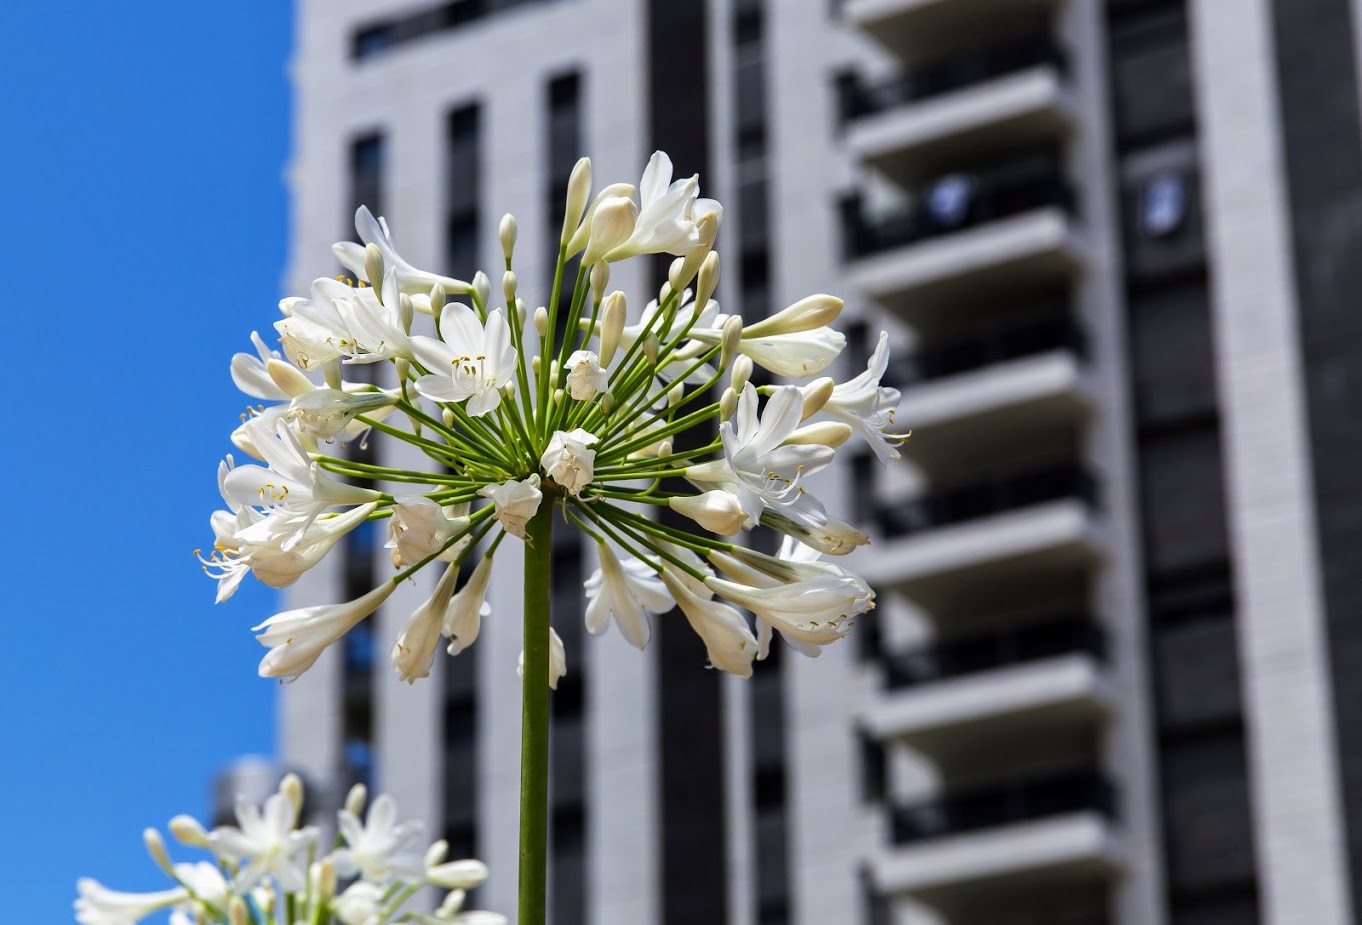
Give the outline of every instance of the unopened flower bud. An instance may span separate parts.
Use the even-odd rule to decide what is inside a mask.
[[[706,257],[700,268],[697,279],[695,303],[697,312],[702,311],[714,293],[718,281],[720,265],[718,252],[711,251]]]
[[[447,292],[442,284],[436,283],[432,288],[429,295],[431,314],[437,318],[441,311],[447,300]]]
[[[411,370],[411,361],[401,357],[399,357],[394,360],[395,373],[399,384],[406,380]]]
[[[659,308],[665,305],[674,290],[669,282],[664,282],[659,290],[658,302]]]
[[[591,219],[590,237],[581,262],[583,266],[590,266],[628,239],[633,232],[639,209],[632,199],[620,195],[607,199],[598,206]]]
[[[410,334],[412,325],[414,318],[414,304],[411,298],[404,293],[399,296],[398,316],[403,329],[404,333]]]
[[[304,797],[304,791],[301,779],[296,773],[288,772],[282,779],[279,788],[279,792],[285,795],[294,808],[295,817],[301,813]]]
[[[667,394],[668,407],[674,407],[681,401],[685,394],[685,383],[678,381],[669,388]]]
[[[246,925],[250,920],[250,915],[246,901],[239,895],[232,895],[228,903],[228,915],[229,925]]]
[[[447,408],[442,409],[441,417],[446,427],[452,428],[454,426],[455,416],[451,409]]]
[[[173,877],[175,876],[174,867],[167,853],[163,838],[157,829],[148,827],[143,832],[144,845],[152,859],[156,864]]]
[[[602,307],[602,315],[599,363],[604,368],[608,368],[618,347],[627,316],[627,302],[623,291],[616,290],[605,297]]]
[[[342,370],[339,358],[335,358],[327,361],[323,365],[324,381],[328,387],[337,390],[342,390],[343,386]]]
[[[531,370],[536,376],[540,375],[542,366],[542,360],[540,356],[536,354],[531,361]]]
[[[476,304],[481,307],[485,307],[490,299],[491,286],[489,277],[482,271],[478,271],[474,276],[471,285],[472,291]]]
[[[208,845],[208,836],[206,830],[197,820],[190,816],[181,814],[171,819],[169,823],[169,829],[176,839],[186,846],[195,847],[204,847]]]
[[[593,198],[566,244],[566,255],[570,257],[582,251],[586,248],[591,237],[592,220],[600,206],[610,199],[620,197],[631,198],[635,191],[631,184],[623,183],[614,183],[604,188]]]
[[[552,399],[554,405],[557,406],[562,405],[566,398],[566,393],[564,389],[560,388],[556,388],[553,392]]]
[[[367,787],[362,783],[356,783],[349,790],[344,802],[344,808],[357,817],[362,817],[367,798]]]
[[[720,360],[720,369],[727,369],[737,354],[744,328],[742,317],[736,314],[728,317],[725,322],[722,329]]]
[[[681,281],[681,274],[683,270],[684,260],[681,256],[672,261],[669,267],[667,280],[673,291],[679,291],[684,288],[685,282]]]
[[[730,387],[740,393],[749,380],[754,370],[754,364],[750,357],[744,355],[739,355],[734,360],[730,370]]]
[[[266,363],[266,370],[275,384],[291,398],[311,391],[316,387],[297,368],[282,360],[272,357]]]
[[[593,304],[599,303],[603,297],[610,278],[610,264],[602,260],[591,267],[589,278]]]
[[[657,445],[656,457],[660,460],[665,459],[670,456],[673,450],[673,442],[671,438],[666,438]]]
[[[737,497],[730,492],[723,490],[712,490],[696,496],[670,498],[668,502],[671,509],[693,520],[705,529],[722,536],[731,536],[741,531],[748,522],[748,517],[743,511]]]
[[[448,842],[443,839],[439,839],[430,845],[424,856],[424,866],[428,868],[436,866],[442,863],[448,857]]]
[[[719,405],[720,409],[720,421],[728,421],[732,416],[738,403],[739,393],[730,387],[725,389],[721,397]]]
[[[821,421],[816,423],[803,426],[796,429],[785,439],[784,444],[810,445],[820,445],[832,448],[838,447],[847,441],[853,433],[851,426],[839,421]]]
[[[613,394],[607,392],[600,397],[599,402],[603,414],[608,415],[613,410],[614,402]]]
[[[840,298],[823,294],[809,296],[768,317],[749,326],[745,336],[755,337],[806,332],[832,323],[840,314],[844,303]]]
[[[328,857],[319,862],[317,881],[318,901],[321,905],[330,902],[335,893],[337,884],[337,873],[332,860]]]
[[[549,317],[547,307],[540,306],[535,309],[534,316],[534,326],[536,331],[541,338],[544,337],[548,327],[548,319]]]
[[[384,278],[384,261],[380,250],[375,244],[371,243],[365,246],[365,275],[370,284],[375,290],[375,294],[382,300],[382,285]]]
[[[559,243],[567,244],[580,223],[589,198],[592,179],[591,174],[591,164],[589,158],[581,157],[574,166],[567,185],[564,221]]]
[[[656,365],[657,359],[659,352],[659,345],[658,338],[655,332],[650,331],[647,335],[644,342],[644,353],[650,365]]]
[[[517,238],[517,224],[514,216],[507,212],[500,220],[498,234],[506,264],[510,265],[514,248]]]
[[[502,388],[502,392],[507,399],[514,399],[516,392],[516,383],[514,381],[506,383],[508,384]]]
[[[822,409],[832,395],[835,385],[834,380],[829,377],[822,377],[806,385],[799,387],[803,398],[803,410],[801,420],[806,420]]]

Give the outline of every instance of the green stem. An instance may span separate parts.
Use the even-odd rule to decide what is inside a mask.
[[[518,918],[519,925],[545,925],[546,912],[549,716],[550,602],[553,517],[557,495],[546,490],[538,509],[526,526],[524,581],[522,712],[520,806],[520,852]]]

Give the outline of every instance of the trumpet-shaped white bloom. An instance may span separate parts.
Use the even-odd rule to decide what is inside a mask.
[[[576,350],[569,356],[566,365],[569,372],[566,381],[567,392],[574,400],[583,401],[592,399],[598,392],[605,391],[609,384],[609,375],[599,364],[599,358],[596,353],[588,350]]]
[[[824,554],[833,555],[847,555],[855,549],[870,542],[868,535],[844,522],[833,518],[826,518],[821,524],[811,525],[789,517],[781,510],[769,506],[764,509],[760,522]]]
[[[148,893],[131,893],[111,890],[92,878],[82,878],[77,881],[78,898],[75,902],[76,921],[83,925],[133,925],[155,912],[180,904],[188,899],[188,891],[183,887]]]
[[[801,522],[816,523],[827,518],[821,504],[800,485],[803,478],[826,467],[835,455],[833,449],[817,445],[782,445],[799,426],[802,418],[803,400],[798,388],[786,385],[775,390],[759,418],[757,408],[757,392],[749,382],[739,398],[734,419],[719,425],[725,459],[688,467],[686,477],[694,481],[717,482],[736,496],[745,515],[744,528],[750,528],[759,522],[764,506],[776,507],[789,517]]]
[[[293,398],[285,415],[287,419],[295,422],[300,432],[316,438],[327,439],[342,433],[355,419],[358,415],[370,413],[393,405],[398,396],[382,391],[353,393],[323,388],[319,388]]]
[[[548,684],[551,690],[556,690],[558,681],[567,673],[565,649],[561,639],[554,629],[550,626],[550,650]],[[523,678],[525,655],[523,649],[520,654],[517,669],[517,675]]]
[[[847,382],[838,384],[822,410],[848,424],[862,436],[880,461],[899,458],[900,454],[897,448],[909,435],[893,432],[894,412],[900,401],[900,390],[879,385],[888,365],[888,333],[881,332],[876,348],[869,359],[866,370]]]
[[[618,556],[606,543],[597,543],[601,566],[586,580],[585,589],[589,602],[585,615],[585,627],[594,636],[605,632],[612,618],[627,641],[641,651],[645,648],[650,638],[650,627],[647,613],[661,614],[670,610],[675,604],[653,567],[632,555]]]
[[[468,545],[469,536],[449,545],[449,541],[466,530],[469,524],[466,504],[458,506],[459,513],[451,515],[451,510],[421,496],[402,496],[395,501],[389,521],[385,548],[393,549],[392,562],[395,567],[415,565],[434,554],[440,562],[453,562]]]
[[[450,303],[442,309],[439,321],[441,340],[420,336],[412,337],[414,357],[430,372],[415,381],[416,390],[429,399],[439,402],[467,402],[466,408],[469,416],[478,417],[496,409],[501,400],[501,389],[516,377],[516,353],[511,341],[510,328],[502,311],[498,309],[488,314],[485,324],[480,322],[471,308],[458,303]]]
[[[630,235],[605,254],[606,259],[612,262],[643,254],[666,253],[684,255],[700,244],[696,223],[699,215],[714,211],[707,202],[697,215],[692,215],[698,195],[698,175],[672,182],[673,164],[665,152],[657,151],[651,156],[642,176],[639,187],[639,210]]]
[[[479,495],[491,499],[495,508],[495,516],[507,532],[522,539],[526,539],[525,526],[537,511],[543,496],[539,488],[539,478],[536,473],[524,480],[510,480],[494,486],[485,486],[478,491]]]
[[[397,586],[393,581],[385,581],[375,589],[353,601],[340,604],[315,605],[276,614],[255,627],[256,631],[265,630],[255,638],[270,649],[259,665],[259,676],[294,680],[313,665],[323,651],[361,621],[377,610]]]
[[[429,598],[410,617],[398,636],[391,653],[391,659],[401,681],[413,683],[416,678],[428,677],[436,649],[440,640],[445,616],[453,595],[459,571],[458,566],[450,564],[446,569]]]
[[[696,593],[688,583],[695,580],[671,566],[664,566],[661,575],[664,585],[686,617],[692,628],[702,638],[711,665],[743,678],[751,677],[751,663],[757,652],[757,641],[746,621],[735,608]]]
[[[801,654],[817,657],[821,647],[839,639],[850,630],[849,618],[874,607],[874,593],[865,582],[834,565],[812,561],[787,562],[747,550],[734,549],[733,554],[715,553],[710,559],[742,584],[715,578],[707,579],[706,584],[712,591],[752,611],[758,618],[758,658],[766,658],[771,630],[779,631]]]
[[[297,808],[285,793],[275,793],[266,799],[262,808],[258,808],[246,798],[238,796],[235,808],[238,826],[219,826],[208,837],[214,852],[229,860],[246,862],[246,866],[236,875],[235,882],[239,889],[248,889],[268,874],[274,877],[283,891],[292,892],[302,890],[306,884],[306,857],[308,849],[315,844],[318,834],[316,827],[295,828]]]
[[[272,359],[281,359],[279,352],[269,349],[257,331],[251,331],[251,340],[257,351],[257,355],[241,352],[234,354],[231,360],[230,369],[232,379],[235,385],[245,394],[268,401],[288,400],[289,395],[274,382],[267,369],[267,362]]]
[[[346,809],[338,811],[339,829],[347,845],[331,854],[337,875],[344,878],[361,876],[369,881],[382,884],[397,881],[420,884],[426,875],[423,853],[415,844],[425,829],[420,821],[398,822],[396,801],[389,794],[381,794],[371,804],[363,824],[354,813]]]
[[[369,280],[367,274],[365,245],[372,244],[378,248],[386,274],[389,270],[394,271],[400,291],[412,297],[428,297],[432,287],[440,285],[450,294],[463,294],[471,290],[468,283],[458,279],[417,269],[399,255],[394,248],[386,221],[381,217],[375,218],[366,206],[361,205],[356,212],[355,227],[362,244],[343,242],[333,245],[333,251],[338,261],[359,279],[364,279],[372,285],[380,285],[379,281]]]
[[[714,489],[692,497],[672,497],[668,502],[671,509],[692,519],[705,529],[720,535],[731,536],[754,525],[748,513],[744,510],[741,500],[733,492],[723,489]]]
[[[594,473],[595,451],[589,448],[598,442],[598,437],[578,427],[571,431],[556,431],[551,438],[540,462],[548,476],[572,495],[577,496],[591,483]]]
[[[443,634],[450,639],[447,650],[450,655],[456,655],[471,646],[478,636],[482,619],[490,614],[490,606],[485,600],[487,589],[491,575],[492,557],[488,556],[481,560],[467,582],[452,599],[445,611],[442,626]]]

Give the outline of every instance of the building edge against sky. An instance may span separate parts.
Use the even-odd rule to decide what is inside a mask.
[[[326,258],[360,201],[387,216],[408,259],[462,276],[492,262],[500,212],[518,216],[521,292],[546,292],[562,184],[576,154],[590,154],[599,178],[634,178],[656,146],[726,204],[720,301],[756,316],[816,290],[846,295],[851,332],[892,331],[901,423],[917,432],[901,462],[858,459],[818,488],[832,509],[857,510],[877,539],[855,562],[881,593],[876,615],[815,661],[784,651],[744,683],[710,670],[687,629],[664,619],[643,656],[615,636],[583,638],[579,579],[593,567],[590,550],[555,544],[570,678],[554,699],[551,919],[557,923],[949,922],[953,925],[1349,923],[1362,864],[1362,744],[1358,548],[1362,486],[1353,474],[1362,434],[1348,400],[1362,371],[1362,321],[1349,303],[1362,213],[1356,11],[1351,0],[1014,0],[467,0],[445,4],[298,0],[289,292],[335,271]],[[355,633],[281,694],[279,758],[336,799],[351,780],[367,779],[493,869],[479,905],[511,912],[515,895],[519,624],[497,610],[519,592],[519,550],[503,546],[480,641],[414,687],[398,684],[385,658],[402,620],[429,589],[400,589],[366,635]],[[286,592],[289,607],[337,598],[389,569],[379,536],[359,536]],[[838,377],[854,375],[874,343],[855,335]],[[611,284],[634,294],[652,285],[627,266]]]

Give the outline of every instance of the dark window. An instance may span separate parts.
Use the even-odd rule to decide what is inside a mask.
[[[1225,560],[1228,554],[1222,463],[1218,427],[1214,419],[1207,422],[1143,436],[1140,445],[1146,568],[1149,575],[1176,573]]]
[[[480,231],[479,198],[480,172],[480,111],[478,106],[472,105],[452,110],[447,119],[446,209],[446,241],[445,264],[447,272],[459,278],[470,279],[479,266],[478,240]]]
[[[1240,731],[1233,728],[1222,733],[1163,743],[1161,781],[1164,797],[1164,823],[1169,885],[1174,895],[1241,885],[1255,876],[1249,787],[1243,737]]]
[[[353,210],[366,204],[376,216],[383,214],[382,186],[386,147],[384,135],[374,134],[356,140],[351,146],[351,205]]]
[[[866,802],[878,802],[884,799],[887,791],[886,754],[882,743],[861,729],[858,734],[861,770],[861,799]]]
[[[1187,132],[1195,122],[1186,18],[1184,10],[1164,8],[1147,15],[1133,16],[1113,28],[1111,35],[1115,119],[1118,138],[1124,146],[1150,142]]]
[[[551,890],[552,906],[551,921],[558,925],[580,925],[585,922],[586,886],[585,828],[583,815],[579,809],[555,810],[551,820]]]

